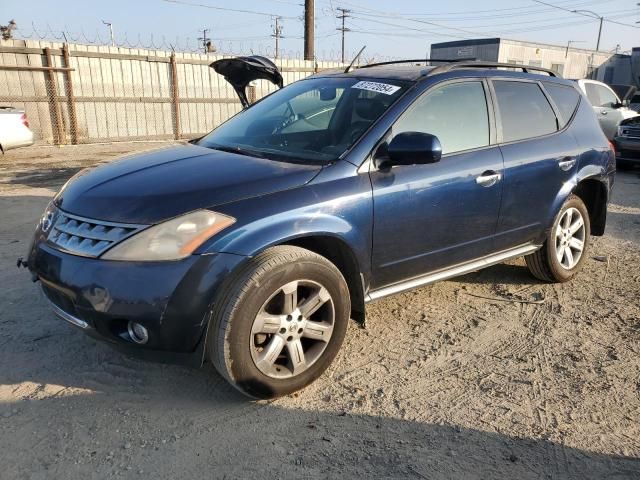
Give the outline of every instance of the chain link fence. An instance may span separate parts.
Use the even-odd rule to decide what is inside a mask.
[[[0,42],[0,106],[12,106],[25,111],[38,143],[55,145],[144,140],[188,139],[203,135],[240,110],[241,105],[232,87],[208,65],[224,56],[60,43],[12,40]],[[276,63],[282,72],[286,84],[308,76],[319,70],[341,66],[336,62],[315,62],[293,59],[277,59]],[[251,99],[258,99],[274,90],[275,86],[265,81],[257,81],[249,93]]]

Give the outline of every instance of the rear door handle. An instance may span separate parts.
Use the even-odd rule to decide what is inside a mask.
[[[576,158],[574,157],[565,157],[558,161],[558,164],[561,170],[566,171],[570,170],[576,163]]]
[[[501,173],[496,172],[491,170],[484,172],[476,178],[476,183],[484,187],[490,187],[494,185],[500,181],[502,177]]]

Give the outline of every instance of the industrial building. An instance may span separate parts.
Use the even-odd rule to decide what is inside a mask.
[[[632,84],[640,87],[640,48],[634,48],[632,54],[622,54],[578,48],[570,45],[562,46],[498,38],[488,38],[446,42],[431,45],[431,59],[470,59],[538,66],[554,70],[566,78],[592,78],[611,84]]]

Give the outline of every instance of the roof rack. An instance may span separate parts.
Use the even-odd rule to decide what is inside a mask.
[[[469,57],[463,60],[457,59],[435,59],[424,58],[420,59],[413,59],[397,60],[381,62],[374,63],[358,66],[357,69],[369,68],[372,67],[390,65],[400,64],[407,63],[433,63],[431,62],[440,63],[449,63],[462,62],[470,60]]]
[[[529,71],[542,72],[547,73],[549,76],[554,77],[562,78],[558,73],[552,70],[541,67],[511,63],[488,62],[482,61],[462,61],[460,62],[450,63],[436,67],[428,72],[427,76],[444,73],[455,69],[474,68],[497,68],[501,67],[521,69],[524,73],[528,73]]]

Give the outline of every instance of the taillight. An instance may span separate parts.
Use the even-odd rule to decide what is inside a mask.
[[[24,126],[28,128],[29,128],[29,123],[26,114],[22,114],[21,117],[21,121]]]

